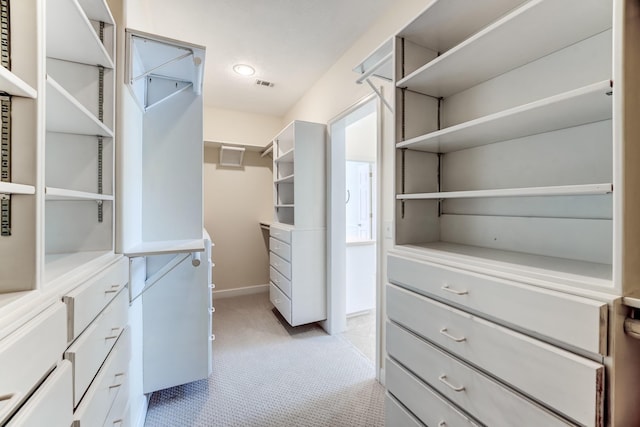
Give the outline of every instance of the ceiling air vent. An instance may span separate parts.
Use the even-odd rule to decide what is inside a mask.
[[[256,84],[259,86],[269,87],[273,87],[274,85],[274,83],[268,81],[260,80],[256,80]]]

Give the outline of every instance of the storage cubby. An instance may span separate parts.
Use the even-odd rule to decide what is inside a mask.
[[[585,288],[611,290],[612,282],[614,161],[613,156],[612,100],[615,93],[612,64],[612,4],[600,0],[556,2],[550,1],[494,2],[477,17],[472,9],[457,10],[447,2],[435,2],[417,19],[400,32],[396,40],[396,132],[397,144],[396,177],[396,244],[441,257],[456,257],[481,264],[489,262],[502,268],[515,264],[524,276],[549,269],[562,279]],[[440,19],[454,14],[450,21]],[[580,10],[580,19],[576,20],[576,10]]]

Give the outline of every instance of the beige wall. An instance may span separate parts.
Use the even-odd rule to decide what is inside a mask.
[[[232,289],[269,283],[268,236],[259,226],[260,221],[270,221],[272,217],[272,160],[271,156],[261,157],[258,151],[245,151],[243,168],[227,168],[218,166],[219,148],[206,147],[204,154],[204,193],[205,227],[210,234],[215,245],[212,254],[212,258],[215,265],[213,269],[213,281],[216,286],[216,291]]]
[[[227,142],[235,144],[240,144],[248,146],[265,146],[283,127],[282,117],[268,115],[248,113],[205,106],[204,111],[204,140],[212,142]]]

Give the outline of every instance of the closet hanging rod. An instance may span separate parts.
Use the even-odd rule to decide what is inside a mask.
[[[165,66],[179,61],[189,56],[193,56],[194,52],[190,49],[188,52],[184,54],[172,59],[165,62],[164,63],[144,72],[144,73],[131,79],[130,83],[132,84],[136,81],[149,75],[155,71]]]

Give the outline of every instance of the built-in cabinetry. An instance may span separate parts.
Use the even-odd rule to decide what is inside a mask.
[[[275,137],[273,144],[274,207],[274,222],[270,227],[270,300],[289,323],[294,326],[326,319],[326,302],[325,263],[326,255],[325,168],[326,162],[325,125],[300,121],[294,121]]]
[[[631,47],[638,42],[637,3],[629,1],[589,0],[496,0],[475,3],[435,0],[394,38],[396,137],[395,246],[388,258],[386,365],[389,425],[412,424],[418,419],[428,425],[633,425],[640,422],[640,414],[630,396],[638,396],[632,385],[640,376],[640,366],[629,358],[640,346],[623,332],[623,320],[633,310],[622,305],[622,297],[637,295],[637,263],[631,259],[638,239],[631,233],[637,226],[625,207],[637,206],[633,166],[638,157],[633,147],[634,123],[628,119],[630,88],[635,88],[637,57]]]

